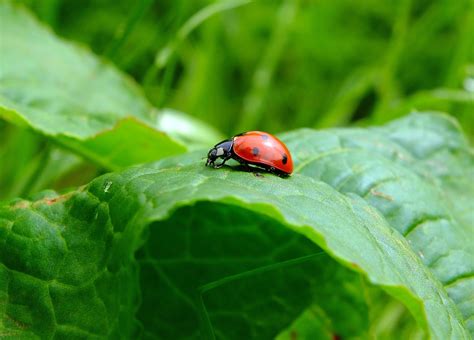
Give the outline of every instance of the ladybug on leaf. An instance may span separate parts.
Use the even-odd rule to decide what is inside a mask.
[[[291,174],[293,170],[293,163],[290,152],[284,143],[274,136],[268,133],[259,131],[251,131],[236,135],[215,145],[208,153],[206,165],[215,168],[219,168],[223,166],[227,160],[232,159],[247,167],[252,166],[259,168],[280,176],[287,176]],[[220,163],[216,164],[217,159],[221,159]]]

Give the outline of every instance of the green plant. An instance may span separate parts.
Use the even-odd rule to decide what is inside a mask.
[[[230,168],[217,170],[204,167],[205,147],[222,137],[214,129],[183,114],[153,108],[134,83],[108,63],[100,60],[84,49],[61,40],[37,22],[30,14],[7,1],[0,5],[2,28],[2,86],[0,90],[0,117],[10,124],[0,128],[12,135],[11,140],[24,140],[33,156],[41,134],[48,141],[30,174],[15,174],[15,166],[25,161],[15,155],[16,142],[4,148],[14,164],[7,167],[5,157],[2,182],[12,193],[20,192],[23,197],[0,202],[0,336],[9,338],[104,338],[274,338],[403,338],[468,339],[474,331],[472,300],[474,252],[472,237],[472,212],[474,155],[455,118],[439,113],[415,113],[381,126],[319,130],[299,129],[279,135],[293,153],[296,173],[287,180],[267,174],[260,177]],[[37,192],[29,186],[39,188],[77,166],[80,172],[86,163],[114,172],[105,174],[78,188]],[[119,37],[108,51],[113,55],[124,42]],[[296,2],[286,1],[280,11],[293,11]],[[175,119],[173,128],[163,122],[168,115]]]

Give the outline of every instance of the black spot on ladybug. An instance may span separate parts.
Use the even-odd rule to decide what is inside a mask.
[[[283,154],[282,163],[285,164],[287,163],[288,159],[287,155],[285,154]]]
[[[261,136],[263,140],[268,140],[269,136],[265,134],[262,134]]]
[[[252,154],[255,156],[257,156],[259,153],[259,149],[256,147],[255,146],[252,150]]]

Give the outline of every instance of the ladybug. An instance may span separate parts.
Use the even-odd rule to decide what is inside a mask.
[[[232,159],[247,167],[250,165],[263,169],[271,173],[281,176],[287,176],[291,174],[293,170],[293,164],[291,155],[285,144],[274,136],[268,133],[259,131],[249,131],[234,136],[215,145],[208,153],[206,165],[215,168],[219,168],[223,166],[227,160]],[[223,160],[218,164],[215,163],[218,158]]]

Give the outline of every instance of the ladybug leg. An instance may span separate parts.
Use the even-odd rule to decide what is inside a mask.
[[[242,162],[240,163],[244,170],[244,171],[248,172],[252,172],[252,173],[256,174],[255,169],[255,168],[250,167],[249,164],[245,162]]]
[[[230,159],[230,157],[225,157],[227,158],[224,158],[220,164],[214,164],[214,166],[213,167],[217,169],[218,168],[220,168],[224,165],[226,161]]]

